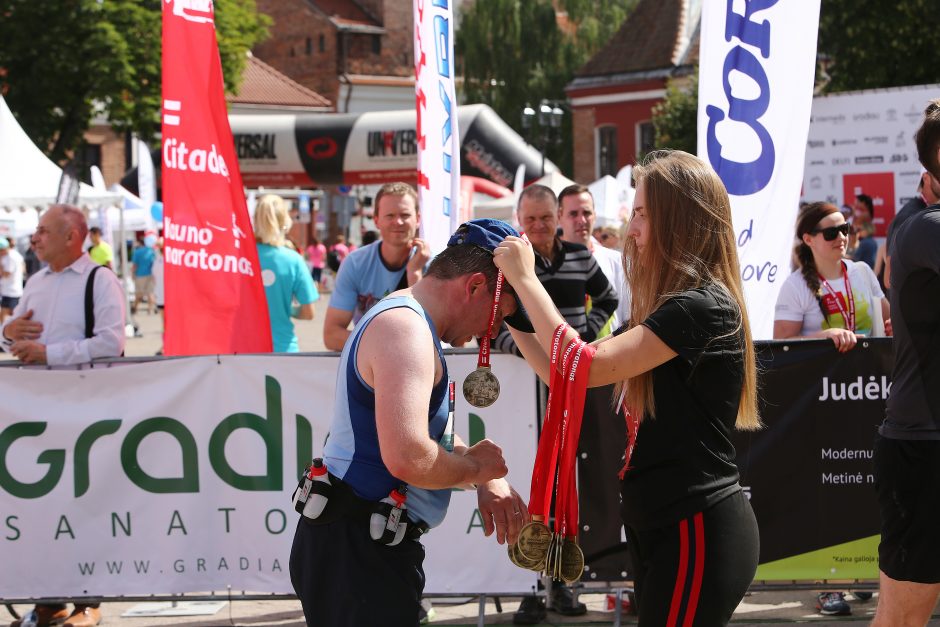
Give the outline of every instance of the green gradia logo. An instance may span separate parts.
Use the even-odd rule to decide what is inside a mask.
[[[220,479],[234,488],[245,491],[283,491],[283,420],[281,386],[274,377],[265,376],[266,418],[249,412],[234,413],[223,419],[212,431],[208,446],[210,465]],[[198,493],[200,486],[197,442],[190,430],[179,420],[164,416],[148,418],[134,425],[125,435],[120,448],[121,466],[128,479],[142,490],[153,493]],[[37,463],[49,466],[43,477],[32,483],[18,481],[9,471],[6,455],[19,439],[40,436],[47,430],[48,422],[17,422],[0,431],[0,489],[18,498],[35,499],[49,494],[60,482],[66,463],[67,453],[65,449],[46,449],[37,456]],[[164,433],[175,439],[182,457],[181,475],[176,477],[154,477],[142,469],[138,460],[138,451],[143,441],[154,433]],[[89,458],[93,444],[101,438],[116,434],[122,425],[122,420],[113,419],[94,422],[82,431],[75,442],[73,453],[74,494],[76,498],[85,494],[90,487]],[[231,435],[239,429],[250,429],[261,437],[266,453],[265,473],[260,475],[245,475],[235,471],[225,457],[225,445]],[[298,477],[312,456],[312,425],[304,416],[297,414],[295,418],[297,439],[296,462]]]

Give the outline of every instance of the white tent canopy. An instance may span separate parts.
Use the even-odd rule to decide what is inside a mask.
[[[622,180],[606,175],[587,186],[594,199],[596,218],[596,226],[606,226],[610,225],[620,227],[623,222],[629,219],[630,212],[632,208],[635,191],[632,187],[623,185]]]
[[[36,209],[40,211],[55,201],[62,170],[45,156],[26,134],[15,119],[4,99],[0,95],[0,221],[9,220],[14,222],[14,236],[25,236],[35,229],[38,219]],[[79,203],[84,209],[115,204],[121,201],[120,195],[105,191],[99,191],[86,184],[80,184]]]

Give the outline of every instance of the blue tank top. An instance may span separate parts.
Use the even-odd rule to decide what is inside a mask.
[[[425,319],[432,334],[435,348],[443,367],[443,377],[433,388],[428,409],[428,436],[436,442],[440,441],[446,428],[448,415],[448,371],[436,328],[419,303],[411,297],[393,297],[384,299],[371,308],[357,325],[349,341],[345,344],[337,374],[335,402],[330,434],[324,449],[324,460],[331,473],[347,483],[359,497],[371,501],[379,501],[402,483],[389,472],[381,459],[375,419],[375,390],[364,382],[357,368],[357,353],[362,334],[374,318],[383,312],[394,308],[407,307]],[[409,486],[407,505],[409,515],[413,520],[420,519],[433,528],[443,521],[450,499],[451,489],[429,490]]]

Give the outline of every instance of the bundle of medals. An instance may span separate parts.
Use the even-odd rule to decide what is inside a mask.
[[[486,335],[479,340],[480,344],[477,369],[470,373],[464,381],[462,387],[463,394],[468,403],[474,407],[483,408],[491,406],[498,398],[500,391],[499,381],[492,371],[490,365],[490,344],[496,316],[499,309],[503,283],[503,273],[498,271],[493,305]]]
[[[570,327],[563,323],[554,331],[551,354],[551,374],[545,420],[539,442],[532,478],[529,508],[532,521],[521,530],[517,542],[509,546],[509,558],[516,565],[571,584],[579,580],[584,570],[584,555],[577,542],[578,522],[578,498],[575,477],[576,454],[580,432],[589,372],[595,349],[575,335],[562,350],[561,343]],[[550,528],[549,512],[553,494],[555,498],[554,528]]]

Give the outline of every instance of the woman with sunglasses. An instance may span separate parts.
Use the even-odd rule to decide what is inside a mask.
[[[828,203],[818,202],[806,205],[800,212],[797,227],[798,244],[794,252],[798,267],[786,280],[782,286],[776,304],[774,331],[774,339],[785,339],[798,337],[831,339],[839,352],[846,352],[855,347],[858,335],[871,336],[890,335],[889,305],[871,268],[866,264],[844,258],[850,227],[837,207]]]

